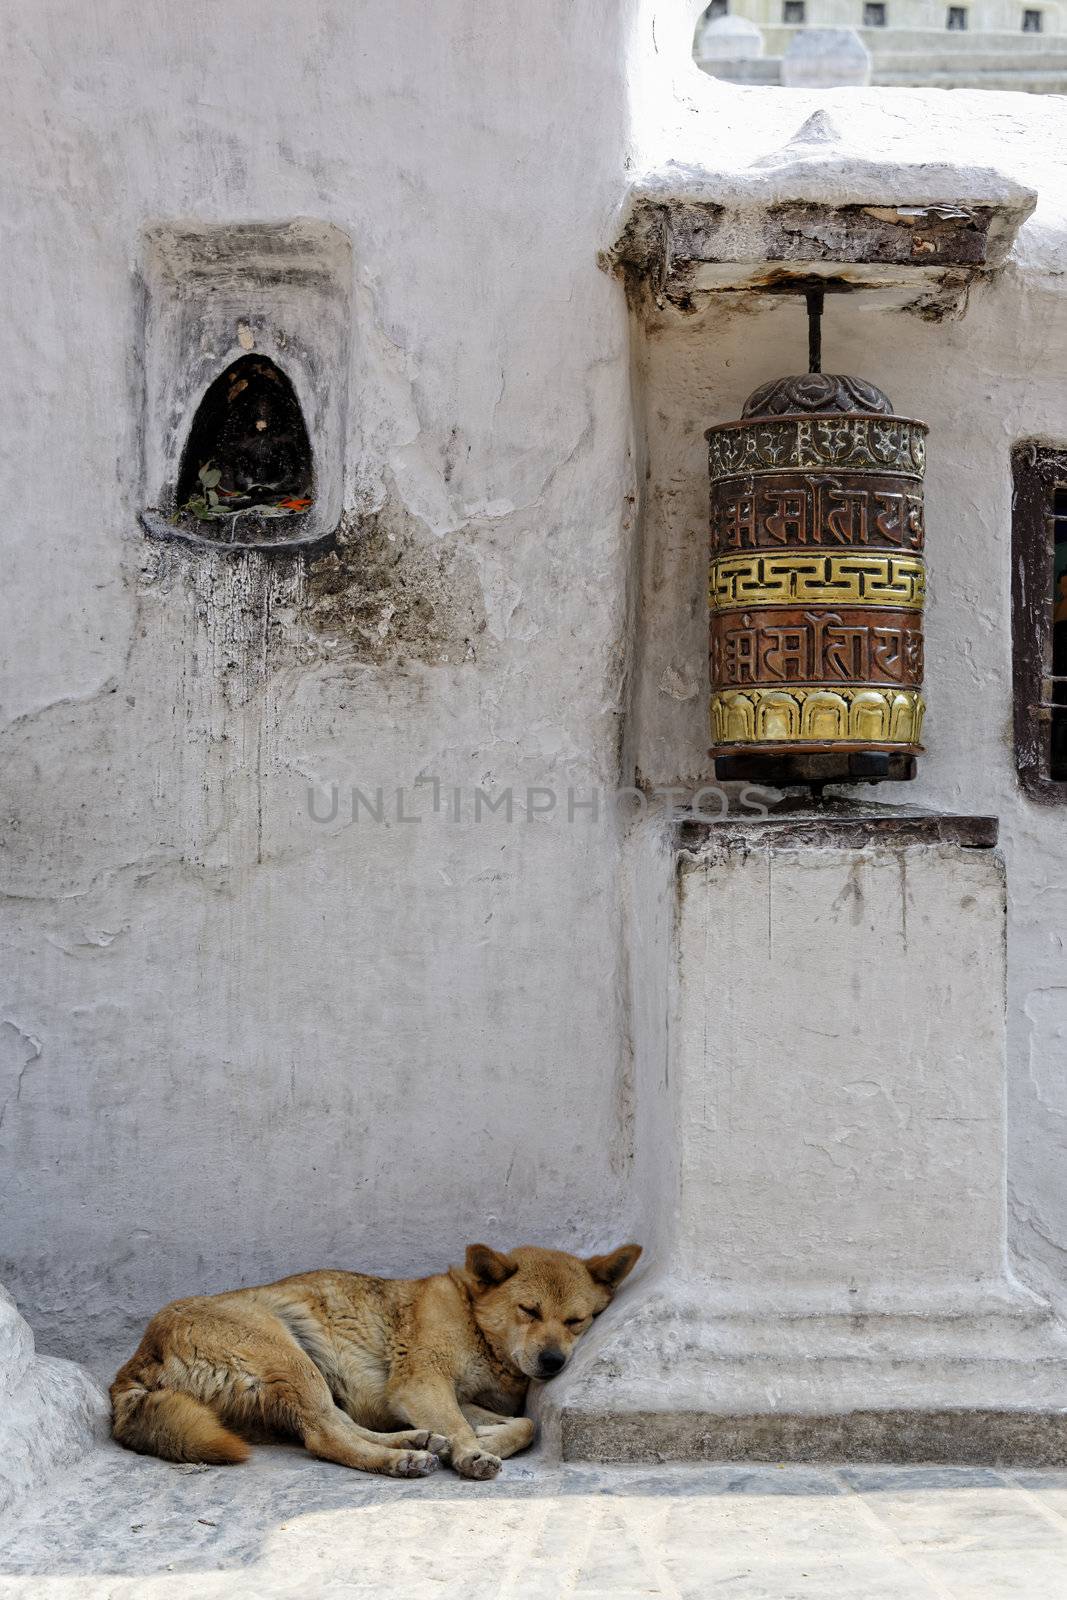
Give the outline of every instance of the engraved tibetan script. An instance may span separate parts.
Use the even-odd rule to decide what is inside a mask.
[[[920,551],[924,542],[923,498],[905,479],[881,478],[843,483],[837,479],[783,478],[741,485],[734,481],[715,485],[711,502],[711,542],[713,551],[724,554],[736,551],[812,547],[859,547]]]
[[[923,676],[923,641],[918,617],[897,611],[844,608],[834,611],[763,610],[752,612],[720,612],[714,617],[711,638],[711,682],[729,687],[781,683],[879,683],[919,686]]]
[[[710,473],[713,481],[754,472],[786,471],[798,468],[819,470],[900,472],[921,479],[925,468],[925,425],[908,419],[881,415],[824,416],[753,419],[715,427],[708,431]]]

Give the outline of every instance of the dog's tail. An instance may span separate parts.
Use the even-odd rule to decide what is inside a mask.
[[[111,1388],[114,1437],[131,1450],[177,1462],[217,1464],[235,1464],[245,1461],[250,1453],[247,1443],[223,1424],[208,1405],[188,1394],[168,1388],[147,1389],[138,1379],[119,1374]]]

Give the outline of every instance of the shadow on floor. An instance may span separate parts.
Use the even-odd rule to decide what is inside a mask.
[[[1067,1563],[1067,1473],[1004,1474],[975,1468],[835,1467],[705,1464],[631,1468],[547,1464],[534,1453],[511,1460],[492,1484],[469,1483],[444,1468],[430,1480],[390,1481],[318,1462],[296,1447],[263,1446],[241,1467],[184,1467],[132,1455],[109,1442],[15,1506],[0,1527],[0,1596],[14,1600],[145,1600],[151,1596],[211,1597],[370,1596],[429,1587],[434,1595],[496,1600],[502,1596],[635,1595],[695,1596],[716,1574],[733,1595],[808,1595],[807,1581],[822,1581],[820,1600],[839,1593],[828,1564],[865,1600],[910,1600],[946,1592],[921,1569],[927,1544],[944,1554],[946,1539],[962,1560],[973,1551],[1025,1546],[1030,1562],[1047,1546],[1050,1562]],[[770,1561],[772,1588],[752,1588]],[[781,1567],[796,1553],[796,1583]],[[909,1536],[921,1557],[907,1554]]]

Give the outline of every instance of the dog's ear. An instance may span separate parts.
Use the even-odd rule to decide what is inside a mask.
[[[642,1253],[642,1246],[631,1243],[622,1246],[607,1254],[587,1258],[584,1264],[595,1282],[612,1294],[633,1268]]]
[[[466,1269],[483,1287],[490,1288],[502,1284],[518,1270],[518,1264],[506,1255],[500,1253],[483,1244],[473,1244],[468,1247],[466,1254]]]

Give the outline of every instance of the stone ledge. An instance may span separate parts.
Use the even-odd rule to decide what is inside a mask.
[[[685,817],[677,822],[676,847],[691,857],[755,849],[862,849],[873,846],[890,849],[901,849],[918,846],[949,845],[969,849],[993,849],[998,842],[999,820],[992,815],[950,815],[907,806],[896,807],[858,802],[830,802],[824,805],[785,806],[763,817],[730,815],[720,818]]]

